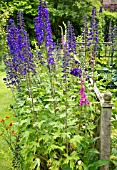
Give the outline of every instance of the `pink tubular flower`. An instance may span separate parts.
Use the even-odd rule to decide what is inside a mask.
[[[80,100],[80,106],[81,106],[85,105],[85,101]]]
[[[86,99],[86,93],[82,93],[84,94],[81,94],[81,98],[84,99]]]
[[[90,105],[90,103],[86,97],[86,94],[83,94],[80,99],[80,106],[86,105],[84,104]]]
[[[82,86],[79,92],[80,96],[81,95],[83,94],[85,90],[84,86]]]
[[[82,106],[86,104],[85,100],[86,102],[86,94],[85,93],[81,95],[80,102],[80,106]]]
[[[83,92],[85,92],[85,88],[86,87],[82,86],[79,92],[80,96],[81,94],[80,102],[80,106],[86,105],[84,104],[90,105],[90,102],[88,101],[86,93]]]
[[[89,103],[88,99],[86,99],[86,104],[89,105],[90,105],[90,101]]]

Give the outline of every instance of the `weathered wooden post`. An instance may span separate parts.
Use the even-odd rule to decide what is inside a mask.
[[[110,138],[111,122],[111,116],[113,103],[112,105],[111,100],[112,96],[111,93],[105,93],[103,99],[104,97],[104,101],[105,102],[101,103],[101,113],[100,128],[100,159],[109,160],[110,158]],[[109,163],[100,167],[100,170],[109,170]]]

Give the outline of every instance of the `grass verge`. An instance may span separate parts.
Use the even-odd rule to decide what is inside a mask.
[[[3,79],[5,76],[4,65],[2,65],[4,64],[0,65],[0,121],[2,118],[3,120],[6,115],[10,117],[12,117],[7,121],[11,121],[12,119],[13,112],[11,108],[10,107],[10,106],[13,102],[12,92],[8,89],[4,83]],[[2,135],[0,137],[0,170],[9,170],[13,169],[11,167],[11,160],[12,156],[11,155],[10,150],[6,142],[3,140]],[[1,134],[1,131],[0,133]]]

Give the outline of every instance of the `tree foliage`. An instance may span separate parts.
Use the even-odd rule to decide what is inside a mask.
[[[49,10],[51,23],[54,36],[54,38],[59,38],[60,36],[60,32],[59,25],[62,25],[62,22],[65,22],[70,21],[74,27],[75,29],[76,35],[80,34],[81,32],[82,21],[83,19],[84,14],[90,14],[91,10],[91,9],[94,4],[93,0],[86,0],[82,1],[82,0],[60,0],[47,0],[47,6]],[[26,24],[27,25],[27,29],[32,39],[34,36],[34,31],[33,33],[34,28],[33,19],[37,14],[37,8],[39,0],[20,0],[22,1],[16,0],[10,0],[6,3],[9,7],[13,7],[14,11],[13,16],[15,19],[17,11],[20,10],[24,11]],[[95,2],[96,6],[100,7],[100,2],[97,0]]]

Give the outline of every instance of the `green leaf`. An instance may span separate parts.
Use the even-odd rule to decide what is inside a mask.
[[[36,167],[36,170],[40,170],[40,159],[38,158],[36,158],[34,162],[35,163],[32,163],[31,169],[35,169]]]
[[[35,122],[33,126],[34,127],[38,127],[40,129],[44,122],[45,124],[46,120],[43,120],[39,122]]]
[[[99,151],[97,149],[93,148],[89,150],[90,153],[94,153],[99,154]]]
[[[96,125],[93,124],[95,123],[89,123],[87,126],[88,131],[89,130],[91,130],[95,129]]]
[[[25,102],[23,99],[22,101],[20,101],[17,103],[20,107],[24,106]]]
[[[77,161],[79,159],[78,152],[77,151],[73,151],[70,155],[70,156],[72,159]]]
[[[60,146],[53,144],[47,147],[49,148],[47,150],[49,153],[55,149],[58,149],[62,151],[65,149],[65,146]]]
[[[30,118],[26,118],[28,119],[21,120],[21,123],[20,121],[19,126],[23,126],[21,125],[25,124],[27,125],[30,124]]]
[[[65,165],[61,168],[64,170],[72,170],[69,165]]]
[[[94,170],[95,169],[96,170],[101,166],[108,164],[110,162],[107,160],[99,160],[93,163],[88,166],[89,170]]]
[[[92,144],[101,137],[95,137],[94,139],[93,137],[90,141],[91,145]]]
[[[74,135],[72,139],[70,139],[70,143],[72,143],[76,145],[76,144],[81,142],[83,138],[82,136],[78,135]]]

